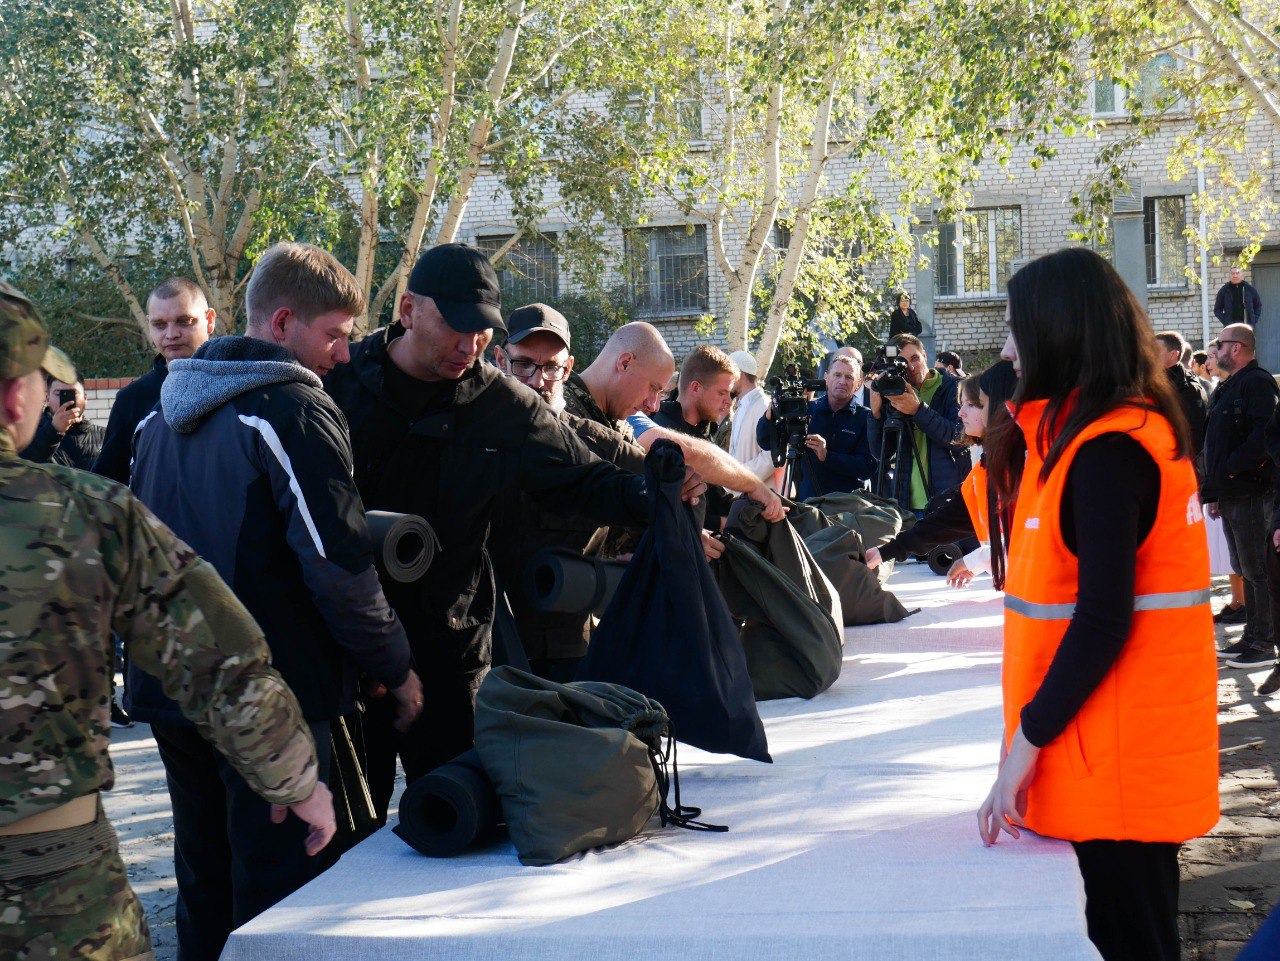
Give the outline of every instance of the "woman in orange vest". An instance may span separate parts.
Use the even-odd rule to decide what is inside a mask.
[[[985,465],[979,461],[959,485],[931,503],[931,510],[910,528],[879,547],[866,551],[866,565],[873,569],[885,561],[900,561],[911,555],[923,555],[939,546],[975,540],[984,543],[989,539],[987,479]],[[961,426],[971,443],[980,443],[988,429],[1009,418],[1005,406],[1017,382],[1011,364],[1002,360],[983,373],[967,376],[959,385]],[[948,575],[948,583],[958,587],[966,587],[976,573],[989,570],[986,547],[978,547],[954,563]]]
[[[1008,283],[1009,338],[1003,355],[1021,370],[1012,423],[987,439],[990,482],[1002,504],[1013,506],[1007,556],[1003,677],[1005,733],[999,776],[977,816],[984,844],[993,844],[1002,830],[1017,838],[1020,827],[1073,842],[1084,882],[1088,934],[1107,961],[1177,961],[1178,845],[1209,830],[1218,819],[1216,671],[1206,541],[1186,423],[1156,358],[1149,320],[1115,270],[1094,252],[1075,247],[1026,264]]]

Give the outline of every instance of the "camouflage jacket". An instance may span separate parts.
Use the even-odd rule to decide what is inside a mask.
[[[198,557],[123,487],[101,477],[53,465],[34,465],[17,458],[8,432],[0,428],[0,825],[9,824],[95,790],[109,790],[114,780],[108,749],[114,632],[125,640],[130,657],[159,679],[184,712],[266,800],[287,805],[310,797],[317,777],[315,748],[296,699],[271,665],[261,631],[211,567]]]
[[[604,413],[590,393],[585,383],[578,374],[571,372],[564,385],[565,412],[572,415],[596,422],[621,434],[627,441],[634,441],[634,433],[630,425],[624,420],[615,420]]]

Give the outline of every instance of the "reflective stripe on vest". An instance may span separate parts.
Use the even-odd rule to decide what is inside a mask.
[[[1140,595],[1135,596],[1133,608],[1135,612],[1189,608],[1209,603],[1212,593],[1208,588],[1200,590]],[[1005,608],[1029,619],[1050,621],[1071,619],[1075,611],[1076,603],[1046,604],[1032,602],[1006,594],[1004,604]]]

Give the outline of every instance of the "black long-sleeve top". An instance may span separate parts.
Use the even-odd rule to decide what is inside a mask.
[[[959,488],[953,488],[944,495],[931,511],[921,518],[909,529],[901,533],[879,549],[882,560],[900,561],[911,555],[924,555],[938,546],[960,542],[977,536],[966,504]]]
[[[1038,692],[1020,713],[1023,735],[1035,746],[1042,747],[1060,735],[1117,661],[1132,625],[1137,549],[1154,526],[1160,490],[1160,473],[1153,459],[1138,442],[1124,434],[1110,433],[1084,443],[1080,448],[1070,468],[1061,506],[1061,521],[1065,545],[1079,560],[1079,584],[1075,612]]]

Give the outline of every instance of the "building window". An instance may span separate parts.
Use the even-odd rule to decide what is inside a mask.
[[[652,314],[683,314],[706,311],[708,304],[707,259],[705,227],[674,226],[630,230],[626,236],[626,251],[630,272],[633,304],[639,310]]]
[[[536,302],[551,302],[557,299],[559,292],[559,278],[558,257],[554,233],[524,235],[494,264],[498,274],[503,304],[516,307]],[[477,237],[477,247],[490,256],[501,249],[511,240],[512,234]]]
[[[1144,239],[1147,269],[1147,284],[1152,287],[1185,287],[1187,283],[1186,270],[1188,259],[1188,249],[1186,235],[1186,199],[1183,195],[1144,198]]]
[[[1125,116],[1131,111],[1130,103],[1137,102],[1147,112],[1163,109],[1177,110],[1184,106],[1182,99],[1174,96],[1169,89],[1170,80],[1177,73],[1178,65],[1176,58],[1168,53],[1161,53],[1149,59],[1139,68],[1136,88],[1131,90],[1111,77],[1099,78],[1093,82],[1093,114],[1100,116]]]
[[[938,223],[939,235],[935,276],[937,295],[941,297],[999,296],[1012,272],[1012,263],[1021,257],[1021,223],[1019,206],[966,210],[957,221]]]
[[[626,116],[637,125],[652,126],[670,122],[688,141],[700,141],[704,139],[704,130],[699,77],[694,77],[671,98],[660,98],[656,89],[636,90],[627,97]]]

